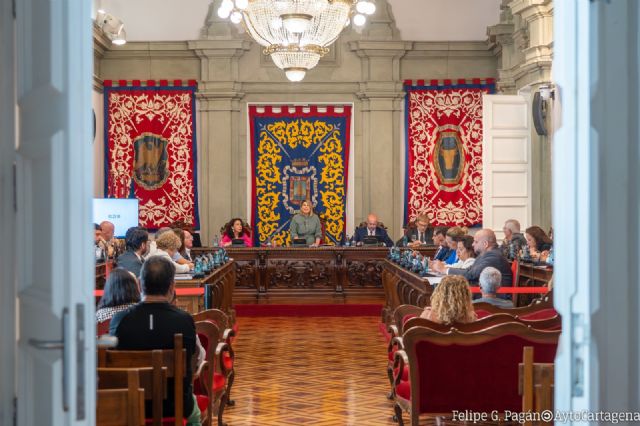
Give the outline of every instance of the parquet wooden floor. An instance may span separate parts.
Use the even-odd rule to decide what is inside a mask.
[[[294,426],[302,425],[325,426],[375,426],[398,425],[392,421],[393,403],[385,398],[389,388],[386,373],[386,343],[379,329],[379,317],[239,317],[239,334],[234,344],[236,355],[236,377],[231,394],[237,405],[225,408],[224,419],[230,426]],[[435,425],[435,418],[421,418],[420,425]],[[445,425],[458,425],[462,423],[446,421]],[[405,413],[405,425],[411,424]]]
[[[234,344],[236,355],[236,378],[231,394],[237,405],[225,408],[224,419],[231,426],[251,425],[264,426],[309,425],[319,426],[340,425],[394,425],[391,419],[393,412],[392,405],[385,396],[389,389],[386,374],[386,344],[378,329],[379,317],[287,317],[259,317],[255,318],[239,318],[239,334]]]

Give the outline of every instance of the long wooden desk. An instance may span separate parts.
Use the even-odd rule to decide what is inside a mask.
[[[262,247],[258,248],[227,248],[229,255],[234,261],[236,273],[235,289],[233,299],[235,303],[327,303],[374,302],[382,303],[384,295],[382,281],[382,272],[389,249],[384,247],[331,247],[313,248]],[[436,246],[427,246],[419,250],[424,254],[433,256]],[[213,250],[213,248],[192,248],[192,256]]]
[[[233,308],[233,299],[234,288],[236,281],[236,268],[233,261],[230,261],[225,264],[215,269],[202,278],[185,280],[179,279],[176,280],[177,299],[176,303],[179,308],[191,313],[196,313],[205,309],[205,299],[208,299],[208,307],[222,310],[235,323],[235,311]],[[104,264],[98,264],[96,267],[96,302],[97,304],[101,295],[105,277],[108,273],[108,269],[105,270]],[[98,287],[99,282],[102,282],[102,286]]]
[[[430,304],[430,298],[433,291],[433,286],[429,283],[428,278],[422,277],[401,267],[393,262],[385,259],[382,278],[384,287],[385,297],[385,304],[382,311],[382,319],[387,325],[393,322],[393,313],[398,306],[407,304],[422,307],[426,306]]]

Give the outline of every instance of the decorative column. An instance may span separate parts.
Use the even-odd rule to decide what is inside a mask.
[[[397,237],[401,234],[402,216],[404,211],[403,182],[401,147],[403,142],[401,130],[403,92],[400,76],[400,60],[412,46],[411,42],[395,41],[352,41],[348,46],[361,58],[361,76],[360,89],[357,93],[362,109],[362,118],[359,124],[361,137],[361,155],[356,154],[362,169],[362,214],[364,218],[369,211],[375,213],[388,226],[391,237]]]
[[[198,175],[201,234],[203,245],[210,245],[214,235],[218,235],[220,227],[230,219],[246,209],[237,210],[234,206],[245,205],[245,187],[238,177],[243,171],[246,177],[245,164],[246,147],[239,147],[238,136],[240,125],[240,102],[244,95],[238,82],[238,60],[250,47],[251,43],[243,39],[225,39],[223,40],[201,40],[189,42],[189,49],[194,50],[201,62],[201,79],[198,89],[199,126],[200,130],[198,147],[199,151],[199,164]]]

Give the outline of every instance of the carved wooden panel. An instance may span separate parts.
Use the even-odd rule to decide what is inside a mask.
[[[382,273],[384,264],[383,260],[357,260],[354,259],[346,261],[347,273],[347,282],[345,285],[348,287],[369,287],[382,288]]]
[[[235,286],[239,288],[257,288],[257,263],[253,260],[245,261],[239,260],[235,262],[236,270],[236,282]]]
[[[334,279],[334,268],[331,261],[305,260],[288,260],[280,259],[267,261],[268,275],[268,288],[332,288],[335,286]]]

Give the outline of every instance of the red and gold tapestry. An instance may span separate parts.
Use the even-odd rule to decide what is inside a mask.
[[[198,228],[198,218],[196,168],[195,99],[196,82],[190,80],[186,86],[179,80],[173,81],[171,87],[166,79],[158,82],[149,79],[144,87],[135,79],[131,85],[121,80],[116,88],[111,80],[105,80],[104,85],[105,119],[105,193],[108,198],[137,198],[139,202],[139,225],[149,229],[156,229],[180,221]]]
[[[450,80],[417,81],[415,85],[410,80],[405,82],[404,87],[406,92],[405,105],[406,161],[405,192],[405,224],[421,213],[427,213],[433,226],[474,226],[482,223],[482,94],[496,92],[493,79],[468,81],[459,79],[455,84]]]

